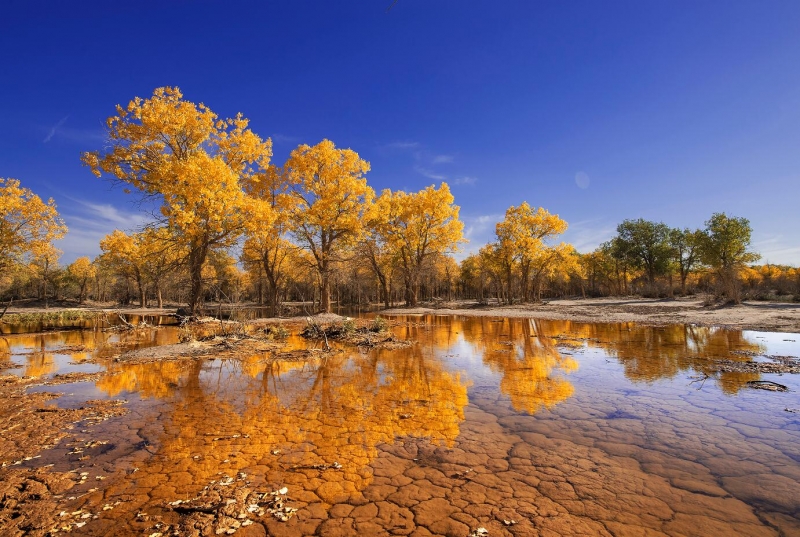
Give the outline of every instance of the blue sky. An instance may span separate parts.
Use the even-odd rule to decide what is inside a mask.
[[[295,146],[328,138],[372,162],[368,180],[372,187],[414,190],[445,180],[452,186],[473,252],[490,239],[507,206],[525,201],[558,214],[571,224],[564,238],[586,252],[613,235],[615,226],[625,218],[643,218],[683,227],[701,227],[713,211],[750,218],[754,246],[768,262],[800,265],[800,1],[679,1],[581,2],[400,0],[387,12],[391,0],[248,2],[159,1],[155,2],[50,2],[10,0],[0,7],[0,176],[17,178],[41,196],[54,198],[71,231],[61,245],[66,263],[81,255],[97,255],[99,238],[116,228],[133,229],[144,220],[129,196],[93,176],[79,161],[80,152],[103,148],[105,117],[135,96],[148,97],[157,86],[179,86],[188,100],[205,103],[221,117],[243,112],[255,132],[274,141],[274,160],[280,165]]]

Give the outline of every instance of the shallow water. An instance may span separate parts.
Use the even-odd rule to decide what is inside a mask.
[[[6,337],[7,349],[0,359],[21,364],[17,374],[45,377],[90,366],[112,372],[97,382],[46,387],[68,395],[54,401],[68,407],[81,398],[109,397],[128,400],[129,413],[83,430],[28,464],[89,473],[88,481],[74,489],[75,506],[98,516],[81,529],[84,535],[146,535],[178,520],[165,503],[194,497],[210,482],[241,475],[260,491],[289,487],[290,504],[300,509],[290,521],[260,520],[273,535],[436,534],[465,536],[482,526],[493,535],[794,535],[800,533],[800,417],[800,388],[798,375],[713,374],[711,357],[743,361],[769,355],[800,356],[800,336],[682,326],[644,327],[631,324],[591,324],[536,320],[416,316],[396,319],[411,322],[395,329],[397,336],[417,341],[410,349],[361,351],[351,348],[309,361],[281,362],[268,353],[237,359],[126,365],[111,358],[126,348],[175,342],[175,328],[161,328],[147,341],[126,341],[124,335],[90,331]],[[754,390],[746,382],[770,379],[791,388],[785,393]],[[303,348],[310,345],[294,336],[288,346]]]

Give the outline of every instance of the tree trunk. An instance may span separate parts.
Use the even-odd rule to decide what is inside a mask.
[[[319,311],[326,313],[330,313],[332,312],[330,296],[330,275],[328,270],[323,270],[320,275],[320,304]]]
[[[417,304],[417,299],[414,279],[410,271],[406,271],[405,280],[405,295],[406,307],[415,307]]]
[[[530,301],[529,285],[530,265],[527,263],[522,263],[521,268],[521,275],[522,297],[524,304]]]
[[[161,309],[163,308],[163,300],[162,291],[160,283],[160,281],[156,281],[156,291],[158,304],[158,308]]]
[[[200,307],[202,300],[203,285],[202,278],[202,270],[207,254],[207,244],[201,244],[199,245],[193,245],[189,255],[189,263],[191,287],[189,299],[189,310],[192,315],[196,315]]]
[[[139,294],[139,302],[140,308],[146,308],[146,297],[145,288],[142,279],[139,277],[136,278]]]

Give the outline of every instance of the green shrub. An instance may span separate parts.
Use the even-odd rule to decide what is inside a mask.
[[[373,332],[385,332],[388,328],[388,321],[380,316],[376,316],[372,323],[370,330]]]

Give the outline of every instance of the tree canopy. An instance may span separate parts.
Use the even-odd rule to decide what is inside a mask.
[[[267,167],[272,153],[270,139],[263,140],[248,128],[248,121],[240,114],[231,119],[221,119],[206,106],[186,101],[177,87],[157,88],[150,99],[134,98],[126,107],[116,106],[116,115],[107,119],[109,149],[82,154],[83,162],[99,177],[105,173],[138,189],[144,198],[154,198],[161,202],[160,220],[188,244],[188,262],[192,286],[188,304],[193,312],[199,307],[202,293],[202,268],[210,249],[230,247],[244,230],[247,223],[257,216],[252,214],[254,210],[269,210],[267,205],[249,203],[241,184]]]

